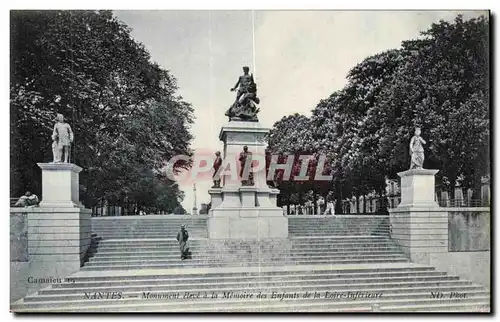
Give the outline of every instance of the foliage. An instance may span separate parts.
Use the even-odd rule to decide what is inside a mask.
[[[285,117],[274,125],[269,138],[270,150],[276,152],[305,152],[316,155],[327,154],[335,178],[326,188],[334,193],[336,200],[373,193],[384,194],[386,178],[397,179],[397,172],[408,170],[410,159],[408,146],[415,126],[422,126],[422,135],[427,141],[424,167],[440,169],[438,180],[449,187],[453,196],[453,188],[458,181],[465,188],[473,188],[478,193],[481,177],[490,174],[489,137],[489,63],[488,58],[489,22],[484,16],[466,21],[458,15],[453,23],[442,21],[433,25],[417,39],[402,42],[402,48],[386,51],[367,58],[352,68],[348,73],[346,86],[320,101],[313,110],[311,118],[295,115]],[[301,194],[319,187],[312,182],[308,185],[289,184],[283,187],[286,195]]]
[[[80,176],[81,198],[86,206],[91,206],[104,198],[120,204],[127,202],[142,203],[143,198],[151,197],[147,204],[173,209],[176,205],[167,205],[166,198],[174,198],[177,204],[182,197],[177,186],[165,182],[160,174],[165,162],[176,154],[190,155],[189,143],[192,138],[188,130],[193,118],[191,106],[174,93],[177,89],[174,77],[151,60],[150,56],[143,46],[132,39],[129,28],[121,22],[109,11],[11,11],[11,195],[16,196],[29,189],[37,193],[41,193],[41,178],[36,163],[52,161],[50,135],[56,114],[62,113],[72,128],[75,135],[71,160],[84,168]],[[179,168],[190,165],[178,163]],[[148,171],[147,179],[142,176]]]

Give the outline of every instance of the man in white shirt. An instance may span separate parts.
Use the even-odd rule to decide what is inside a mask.
[[[334,202],[330,199],[327,203],[326,209],[325,210],[324,215],[329,214],[335,216],[335,209]]]

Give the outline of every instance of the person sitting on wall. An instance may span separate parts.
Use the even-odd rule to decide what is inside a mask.
[[[27,191],[24,196],[21,196],[17,202],[16,201],[15,207],[34,207],[38,206],[39,202],[39,200],[37,196],[29,191]]]

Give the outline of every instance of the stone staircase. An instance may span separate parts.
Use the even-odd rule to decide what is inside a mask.
[[[330,215],[322,216],[305,216],[298,215],[289,217],[289,236],[343,236],[347,235],[380,236],[390,236],[390,225],[388,216],[368,216],[338,215],[334,217]]]
[[[207,216],[196,216],[174,215],[165,216],[161,215],[148,215],[146,216],[103,217],[92,218],[92,232],[102,239],[130,239],[143,238],[147,237],[148,239],[157,238],[175,238],[182,224],[186,225],[187,229],[189,230],[190,236],[194,237],[207,238]]]
[[[89,260],[82,270],[116,270],[150,268],[198,267],[215,266],[265,266],[288,265],[321,264],[347,264],[408,262],[408,258],[385,236],[358,236],[356,237],[300,238],[284,240],[263,240],[259,242],[245,241],[216,241],[199,239],[190,241],[190,247],[193,255],[191,260],[180,260],[179,244],[173,239],[100,240],[92,247]]]
[[[11,305],[11,310],[18,312],[182,312],[361,312],[368,311],[391,312],[416,311],[489,311],[490,295],[488,289],[458,277],[437,271],[432,267],[411,263],[390,239],[388,218],[359,216],[289,217],[289,240],[242,241],[228,240],[217,241],[206,239],[206,217],[172,216],[142,216],[133,218],[94,218],[92,222],[95,242],[81,271],[69,276],[64,283],[54,284]],[[181,261],[175,236],[181,224],[185,224],[190,232],[190,245],[194,259]]]

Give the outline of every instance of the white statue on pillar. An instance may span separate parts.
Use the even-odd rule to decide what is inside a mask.
[[[410,142],[410,148],[411,162],[410,169],[423,169],[424,155],[424,151],[423,144],[424,146],[427,142],[421,138],[423,137],[420,137],[421,131],[422,130],[418,127],[416,128],[415,129],[415,134],[412,138]]]
[[[53,163],[63,162],[65,163],[69,163],[70,146],[73,141],[74,137],[73,133],[69,124],[64,121],[64,116],[61,114],[57,114],[57,123],[55,124],[52,136],[53,144],[52,143],[53,157]],[[64,162],[63,159],[63,154],[64,156]]]

